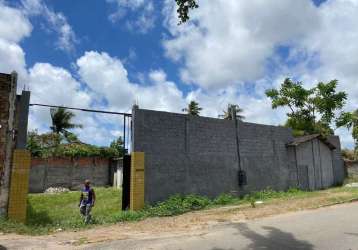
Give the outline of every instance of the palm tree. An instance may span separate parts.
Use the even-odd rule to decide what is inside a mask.
[[[239,114],[243,112],[243,109],[240,108],[239,105],[233,104],[228,104],[227,109],[227,110],[222,111],[225,112],[221,115],[219,115],[219,117],[227,120],[234,120],[234,118],[235,116],[237,120],[243,120],[246,118],[242,115]]]
[[[346,112],[342,113],[338,119],[337,118],[336,125],[338,127],[347,127],[348,130],[352,129],[352,136],[355,142],[355,147],[357,151],[358,149],[358,109],[352,112]]]
[[[181,110],[184,112],[187,112],[187,114],[195,116],[199,116],[200,112],[202,109],[197,102],[193,101],[191,101],[188,105],[188,107]]]
[[[67,138],[68,135],[73,134],[67,130],[69,129],[78,128],[80,128],[84,127],[80,124],[75,124],[70,121],[75,117],[75,114],[70,111],[68,111],[64,108],[53,108],[50,110],[52,122],[52,126],[50,127],[53,132],[57,134],[62,134]]]

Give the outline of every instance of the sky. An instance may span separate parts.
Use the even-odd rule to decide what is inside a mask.
[[[141,108],[181,113],[183,108],[192,100],[199,102],[203,116],[218,117],[229,103],[238,104],[243,108],[246,121],[265,124],[279,125],[285,123],[287,110],[283,108],[272,110],[270,101],[265,95],[265,89],[278,87],[286,77],[303,82],[304,86],[311,87],[321,81],[339,80],[338,89],[348,92],[348,101],[344,109],[348,111],[358,108],[358,0],[199,0],[199,8],[190,13],[190,22],[178,26],[175,0],[63,0],[59,1],[41,0],[0,0],[0,72],[9,73],[14,70],[19,73],[18,90],[30,89],[32,103],[39,103],[125,112],[130,112],[134,102]],[[75,130],[82,141],[99,145],[107,145],[122,133],[122,119],[117,116],[76,112],[75,122],[80,123],[85,127]],[[31,106],[29,128],[44,132],[48,131],[51,123],[49,109]],[[344,147],[353,148],[353,142],[349,130],[341,128],[336,130]]]

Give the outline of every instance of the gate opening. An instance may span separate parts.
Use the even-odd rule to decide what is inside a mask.
[[[105,114],[121,116],[123,120],[122,135],[123,144],[122,149],[122,157],[116,160],[122,162],[122,164],[109,164],[108,169],[109,179],[107,183],[114,186],[115,183],[114,178],[117,178],[117,180],[122,180],[122,184],[120,189],[122,196],[120,200],[122,202],[118,206],[123,210],[129,209],[130,205],[130,193],[131,159],[130,152],[131,148],[132,132],[132,114],[129,113],[100,110],[71,107],[53,105],[34,103],[28,105],[31,107],[36,106],[40,107],[51,108],[80,111],[85,112]],[[114,176],[119,174],[124,175],[120,178]],[[119,170],[118,166],[123,169]]]

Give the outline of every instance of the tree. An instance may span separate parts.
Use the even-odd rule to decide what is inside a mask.
[[[180,20],[179,24],[180,24],[184,23],[190,19],[189,14],[189,10],[192,9],[198,8],[199,6],[196,1],[197,0],[175,0],[178,6],[177,12]]]
[[[188,107],[181,110],[184,112],[187,112],[187,114],[195,116],[199,116],[200,113],[202,109],[203,108],[199,107],[199,103],[195,102],[196,101],[191,101],[188,105]]]
[[[267,89],[266,94],[271,100],[273,109],[280,107],[288,107],[289,111],[287,114],[288,118],[285,125],[292,128],[296,135],[319,133],[326,135],[334,134],[331,125],[332,121],[335,120],[335,113],[341,110],[345,104],[348,95],[344,92],[336,92],[338,82],[337,80],[333,80],[327,83],[319,82],[317,86],[310,89],[306,89],[303,87],[301,82],[294,82],[287,77],[281,85],[280,89]]]
[[[336,122],[336,126],[339,127],[347,127],[347,129],[352,129],[352,136],[355,142],[355,148],[358,152],[358,109],[352,112],[343,112],[339,117]]]
[[[53,108],[50,110],[52,122],[52,126],[50,127],[53,132],[57,134],[61,134],[67,138],[76,139],[72,136],[75,135],[67,130],[69,129],[78,128],[82,128],[83,126],[79,124],[76,124],[72,123],[72,120],[75,116],[75,114],[69,111],[68,111],[64,108]]]
[[[112,141],[110,145],[110,149],[111,149],[114,151],[114,155],[118,156],[116,157],[123,156],[124,144],[121,136],[116,139],[117,140]]]
[[[224,112],[223,115],[219,115],[219,117],[229,120],[234,120],[234,116],[236,116],[236,119],[239,120],[244,120],[245,117],[242,115],[241,114],[243,111],[244,110],[240,108],[239,105],[233,104],[228,104],[227,109],[227,110],[222,111]]]

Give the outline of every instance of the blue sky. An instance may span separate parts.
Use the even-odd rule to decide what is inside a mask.
[[[228,103],[237,103],[244,108],[246,121],[278,125],[285,121],[285,109],[272,110],[269,101],[264,94],[265,89],[278,86],[284,78],[289,77],[303,82],[310,87],[318,81],[326,81],[337,78],[340,82],[339,89],[349,92],[349,101],[344,109],[351,110],[358,106],[357,72],[358,58],[358,46],[354,38],[358,37],[357,19],[358,0],[301,0],[273,0],[261,1],[227,0],[199,1],[200,8],[191,13],[191,21],[178,27],[174,0],[92,0],[63,0],[59,1],[41,0],[0,0],[0,72],[16,71],[20,74],[19,89],[25,84],[32,92],[32,101],[51,104],[114,110],[127,112],[135,101],[143,108],[179,112],[191,100],[196,99],[204,109],[202,115],[217,117]],[[77,113],[77,122],[85,125],[83,130],[76,131],[84,141],[104,146],[121,133],[121,121],[114,117]],[[33,108],[30,118],[30,128],[45,132],[50,123],[48,110]],[[340,129],[336,132],[341,135],[343,146],[352,147],[353,143],[348,130]]]

